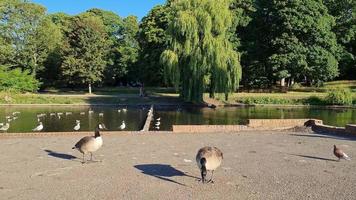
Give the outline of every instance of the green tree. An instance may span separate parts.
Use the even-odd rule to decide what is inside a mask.
[[[140,28],[138,36],[138,41],[140,45],[140,49],[139,62],[138,68],[140,79],[147,85],[158,86],[164,84],[163,67],[160,62],[160,56],[167,47],[167,40],[166,31],[168,27],[169,19],[170,7],[167,5],[160,5],[155,7],[150,11],[148,15],[143,18],[140,24]]]
[[[279,79],[284,86],[284,80],[288,78],[288,83],[292,83],[295,80],[305,80],[312,84],[317,84],[335,78],[338,74],[338,64],[336,55],[339,49],[335,35],[332,31],[334,23],[333,17],[328,14],[327,9],[323,4],[321,0],[297,0],[293,1],[283,0],[278,1],[260,0],[256,0],[256,6],[257,10],[251,23],[249,29],[250,33],[248,37],[248,64],[247,66],[248,76],[256,72],[260,78],[250,77],[250,84],[256,84],[253,79],[272,84]]]
[[[168,32],[169,40],[169,49],[164,51],[161,56],[161,60],[165,67],[165,74],[166,80],[172,82],[175,87],[180,90],[180,95],[185,101],[194,102],[203,102],[203,93],[207,88],[212,97],[215,93],[225,93],[227,99],[230,91],[235,91],[238,86],[241,75],[241,69],[239,59],[239,54],[233,50],[233,46],[229,40],[229,30],[232,24],[232,15],[229,9],[230,1],[226,0],[217,0],[213,1],[207,0],[183,0],[179,1],[172,1],[171,6],[173,13],[173,17],[169,24]]]
[[[44,47],[50,38],[46,38],[43,31],[45,13],[46,9],[40,5],[21,0],[4,0],[0,2],[0,30],[2,30],[0,33],[1,41],[6,42],[0,50],[4,51],[4,55],[8,55],[8,58],[1,63],[13,67],[20,67],[23,69],[29,69],[33,75],[44,66],[40,66],[45,56],[47,47]]]
[[[105,71],[106,62],[105,58],[109,50],[108,41],[108,35],[106,34],[105,27],[102,20],[98,17],[90,15],[84,14],[79,16],[73,17],[71,25],[71,30],[66,34],[67,41],[62,53],[63,57],[63,62],[61,66],[61,70],[64,80],[73,85],[88,85],[89,89],[89,93],[91,93],[91,85],[102,80],[104,69]]]
[[[269,58],[269,63],[271,64],[275,77],[281,80],[282,85],[285,78],[295,79],[301,77],[305,77],[313,84],[317,84],[321,82],[333,79],[338,75],[338,63],[335,55],[338,51],[338,47],[335,34],[331,31],[335,20],[328,14],[327,9],[323,4],[321,0],[298,0],[292,1],[284,0],[280,1],[274,0],[272,3],[272,15],[274,18],[271,26],[271,33],[276,36],[272,40],[272,44],[271,48],[275,50]]]
[[[118,67],[116,71],[117,78],[124,77],[126,74],[128,79],[134,81],[138,81],[137,70],[137,65],[139,50],[139,45],[137,39],[137,35],[139,30],[139,26],[138,21],[136,16],[128,16],[123,20],[124,24],[123,28],[120,32],[120,38],[118,46],[116,50],[119,56],[117,63]]]
[[[106,28],[105,29],[107,34],[109,38],[109,43],[110,49],[107,55],[107,66],[104,72],[104,79],[105,83],[112,85],[116,83],[117,79],[123,77],[127,72],[126,68],[124,71],[120,65],[120,54],[117,48],[122,45],[120,43],[122,37],[121,33],[124,28],[124,22],[121,17],[111,11],[107,11],[99,9],[91,9],[86,12],[88,13],[101,18]]]
[[[356,79],[356,64],[355,66],[356,58],[356,1],[352,0],[324,0],[324,3],[327,7],[329,11],[330,15],[334,16],[336,23],[333,29],[337,37],[338,42],[341,46],[340,54],[339,56],[340,78],[345,79]]]

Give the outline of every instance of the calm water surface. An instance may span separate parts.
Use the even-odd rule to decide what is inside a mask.
[[[10,122],[10,129],[6,132],[29,132],[38,125],[38,121],[44,122],[44,132],[68,131],[72,131],[76,120],[80,120],[81,124],[81,131],[92,131],[98,122],[103,122],[109,130],[120,130],[119,127],[124,120],[126,125],[126,130],[135,131],[140,130],[143,125],[148,111],[148,107],[132,108],[127,108],[127,112],[123,112],[121,107],[109,107],[105,106],[99,107],[84,107],[80,106],[74,107],[63,106],[35,107],[21,107],[11,106],[9,107],[0,107],[0,123],[6,123],[6,116],[10,116],[12,120]],[[151,125],[151,130],[157,130],[156,126],[157,118],[161,118],[159,128],[159,130],[172,130],[172,125],[175,124],[189,125],[187,124],[197,125],[208,124],[215,125],[224,124],[229,125],[242,124],[246,124],[248,119],[276,118],[279,119],[304,118],[313,118],[322,119],[325,124],[339,126],[343,126],[350,123],[356,124],[356,109],[332,109],[310,108],[286,108],[264,107],[239,107],[212,109],[208,108],[169,108],[159,107],[155,109],[154,116],[155,120]],[[13,119],[13,112],[21,112],[15,115],[18,119]],[[63,115],[58,116],[58,113],[63,113]],[[90,109],[93,113],[88,113]],[[117,112],[120,108],[121,112]],[[37,117],[42,114],[44,116]],[[101,117],[99,113],[103,114]]]

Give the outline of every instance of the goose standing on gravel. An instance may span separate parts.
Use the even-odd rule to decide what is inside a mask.
[[[83,162],[81,163],[85,163],[85,154],[90,153],[91,156],[90,161],[92,161],[93,154],[92,153],[96,151],[102,146],[103,142],[102,138],[100,134],[100,130],[106,130],[106,128],[104,124],[103,123],[99,123],[96,128],[95,131],[95,135],[93,136],[87,136],[78,141],[72,149],[76,149],[82,153],[83,155]]]
[[[223,154],[221,150],[220,150],[216,147],[204,147],[200,149],[199,150],[196,156],[196,161],[199,168],[201,172],[201,177],[202,183],[206,182],[207,171],[212,171],[212,175],[210,181],[209,179],[208,184],[209,182],[213,183],[213,179],[212,181],[214,170],[215,170],[221,165],[223,158]]]
[[[123,120],[121,126],[120,124],[120,129],[123,130],[126,128],[125,120],[124,122]]]
[[[10,125],[9,123],[5,123],[5,125],[3,125],[0,129],[0,131],[5,131],[5,132],[9,129]]]
[[[334,155],[338,158],[338,161],[340,161],[340,159],[351,160],[351,158],[339,148],[336,147],[336,145],[334,145],[334,149],[333,151]]]
[[[80,120],[76,120],[76,124],[73,129],[76,131],[80,130]]]
[[[42,122],[39,122],[39,125],[31,131],[38,131],[36,132],[42,131],[44,127]]]

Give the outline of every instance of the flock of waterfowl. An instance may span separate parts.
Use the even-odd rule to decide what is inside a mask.
[[[199,168],[201,172],[201,179],[202,183],[210,183],[208,182],[214,183],[212,179],[214,170],[215,170],[221,165],[223,158],[223,154],[221,150],[216,147],[207,147],[209,146],[199,149],[196,155],[196,161]],[[106,126],[102,123],[100,123],[96,126],[94,136],[86,136],[82,138],[76,143],[72,149],[76,149],[82,153],[83,164],[86,163],[85,155],[90,153],[90,160],[88,161],[93,161],[93,153],[99,149],[100,149],[103,144],[103,140],[100,131],[103,130],[107,130]],[[208,180],[206,180],[207,172],[211,170],[211,178]]]
[[[20,112],[17,111],[12,113],[12,114],[5,117],[6,118],[6,122],[4,123],[0,123],[0,132],[6,132],[10,127],[10,123],[13,121],[17,120],[19,117]],[[46,118],[47,114],[45,113],[41,113],[36,115],[37,117],[38,125],[34,128],[31,130],[35,132],[39,132],[44,129],[44,125],[42,121],[45,116]],[[58,119],[61,119],[63,115],[68,116],[74,114],[71,112],[59,112],[55,113],[53,112],[48,114],[51,117],[58,117]],[[81,127],[80,120],[75,120],[75,125],[73,128],[74,131],[79,131]],[[120,131],[126,129],[126,125],[124,119],[119,127]],[[127,112],[127,108],[123,108],[116,111],[119,113],[125,113]],[[99,111],[98,116],[100,117],[104,117],[104,113]],[[93,110],[89,110],[88,114],[91,115],[95,112]],[[78,114],[83,115],[87,114],[85,112],[81,112]],[[159,129],[159,125],[155,127]]]
[[[200,170],[201,174],[201,179],[202,183],[214,183],[212,179],[215,170],[221,165],[223,158],[223,154],[221,150],[216,147],[207,146],[198,150],[196,157],[196,161],[197,165]],[[95,132],[94,136],[88,136],[84,137],[77,142],[72,149],[76,149],[83,154],[83,158],[82,164],[86,163],[85,155],[90,153],[90,160],[88,161],[93,161],[93,153],[102,147],[103,143],[102,135],[101,137],[100,132],[102,130],[107,130],[106,126],[102,123],[99,123],[95,128]],[[0,131],[4,131],[8,130],[10,126],[9,122],[17,119],[20,112],[15,112],[10,116],[6,117],[7,121],[5,124],[0,122]],[[339,148],[335,144],[334,147],[333,152],[340,162],[340,159],[351,160],[349,156]],[[46,114],[41,114],[37,115],[39,124],[33,131],[40,131],[44,128],[40,118],[46,116]],[[76,124],[73,129],[76,131],[80,130],[80,121],[76,119]],[[161,118],[157,118],[154,125],[156,129],[159,129],[160,123]],[[123,120],[119,128],[122,130],[126,128],[126,124]],[[60,117],[64,113],[50,113],[50,116],[56,116]],[[208,171],[211,171],[211,178],[208,180],[206,179]],[[118,109],[118,112],[126,112],[126,109]],[[71,115],[71,112],[66,112],[65,115]],[[93,110],[89,110],[89,114],[93,114]],[[99,113],[100,118],[105,114]],[[80,115],[85,115],[85,113],[81,111]],[[152,110],[148,111],[152,113]]]

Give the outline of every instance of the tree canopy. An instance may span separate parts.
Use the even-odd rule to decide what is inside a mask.
[[[280,85],[291,86],[295,83],[318,86],[329,80],[340,79],[356,79],[355,43],[356,31],[356,1],[352,0],[213,0],[167,0],[165,4],[156,6],[140,21],[134,16],[121,17],[114,12],[93,8],[77,15],[70,15],[63,13],[46,13],[45,7],[27,0],[0,0],[0,66],[4,77],[13,76],[31,76],[41,83],[41,88],[52,87],[85,87],[91,84],[98,86],[113,86],[135,82],[140,82],[150,86],[174,86],[185,101],[198,102],[202,101],[204,92],[209,92],[211,97],[216,93],[224,93],[227,98],[229,93],[238,90],[240,80],[244,88],[268,88]],[[38,88],[39,84],[33,82],[33,88]]]
[[[228,31],[232,24],[232,15],[229,9],[229,1],[225,0],[218,0],[214,1],[206,0],[183,0],[179,1],[175,1],[171,4],[173,13],[167,33],[169,38],[169,49],[164,51],[161,58],[162,62],[165,66],[165,76],[180,92],[181,97],[186,101],[195,102],[203,102],[203,92],[208,88],[211,95],[217,92],[227,94],[230,92],[235,91],[238,86],[241,75],[241,69],[240,65],[239,54],[233,50],[233,46],[229,40]]]

